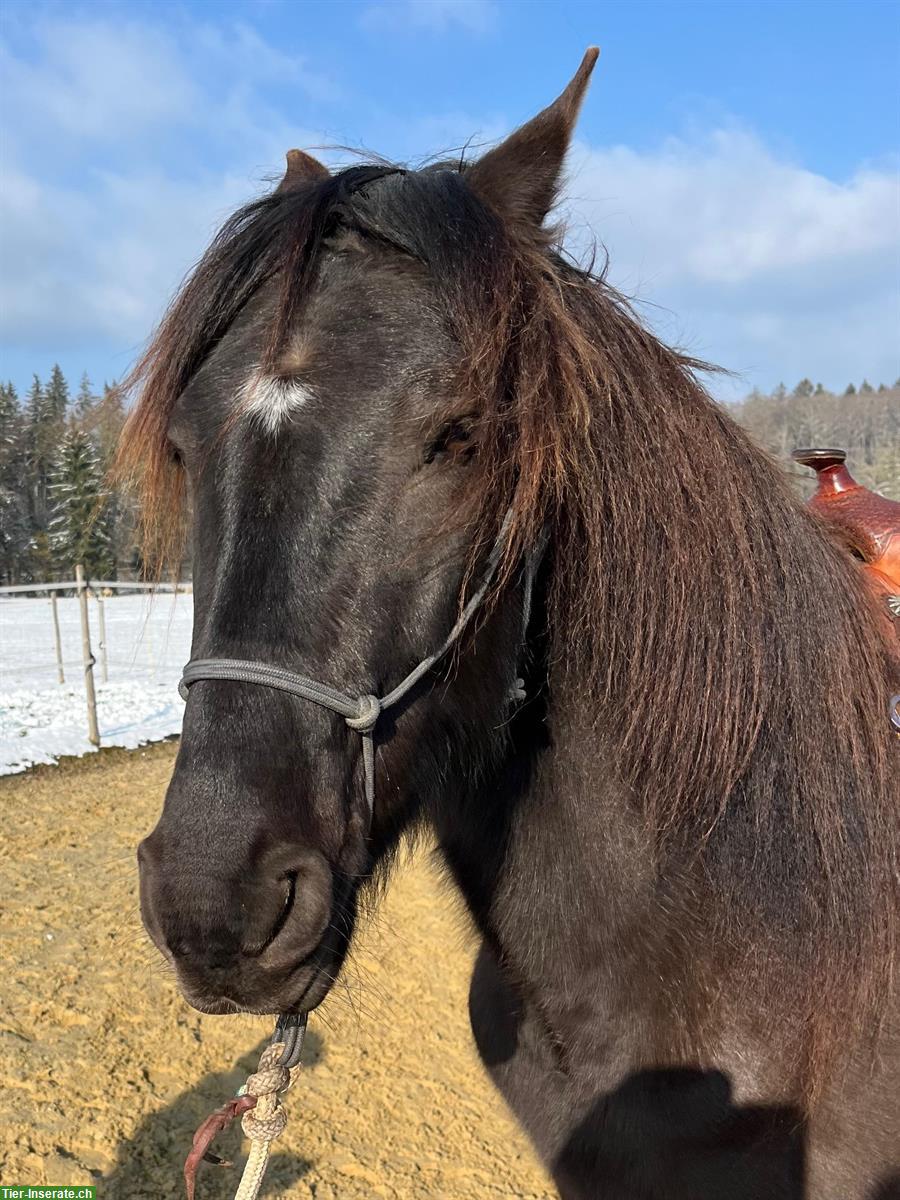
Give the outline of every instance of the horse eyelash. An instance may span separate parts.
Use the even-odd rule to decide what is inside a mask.
[[[455,440],[460,443],[459,455],[468,456],[473,448],[471,427],[466,423],[458,420],[450,423],[441,429],[437,435],[429,442],[426,448],[424,459],[425,465],[433,463],[440,454],[451,454],[450,446]]]

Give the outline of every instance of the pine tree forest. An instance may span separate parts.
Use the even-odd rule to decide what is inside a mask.
[[[123,393],[114,385],[105,385],[98,394],[84,375],[74,396],[60,368],[56,365],[45,383],[35,375],[25,397],[20,398],[11,382],[0,386],[0,584],[18,584],[72,579],[76,562],[82,564],[89,579],[131,578],[140,573],[140,561],[135,546],[133,509],[108,483],[107,474],[124,419]]]
[[[34,376],[26,395],[20,397],[12,383],[0,385],[0,585],[72,579],[75,562],[81,562],[89,579],[133,578],[141,574],[133,505],[108,483],[108,471],[126,411],[122,391],[113,383],[96,392],[84,374],[74,395],[59,366],[54,366],[46,383]],[[900,378],[893,385],[851,384],[839,395],[805,378],[790,391],[781,384],[770,395],[755,391],[729,411],[786,466],[804,496],[812,491],[811,474],[789,462],[792,448],[824,446],[847,449],[849,467],[860,483],[900,501]]]

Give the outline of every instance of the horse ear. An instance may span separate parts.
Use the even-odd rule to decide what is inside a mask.
[[[303,184],[328,178],[330,174],[326,166],[309,154],[299,149],[289,149],[286,154],[286,170],[284,176],[276,189],[276,193],[288,192]]]
[[[571,82],[556,100],[470,167],[465,176],[475,192],[508,219],[540,225],[554,204],[563,163],[575,124],[599,51],[598,47],[589,47]]]

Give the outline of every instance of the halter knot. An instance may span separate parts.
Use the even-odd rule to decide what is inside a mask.
[[[246,1093],[259,1098],[270,1093],[276,1093],[289,1087],[290,1079],[289,1071],[277,1063],[273,1066],[260,1069],[249,1077],[245,1085]]]
[[[348,727],[362,734],[367,734],[373,731],[382,711],[382,704],[380,698],[371,694],[359,697],[359,711],[356,716],[344,718]]]
[[[254,1141],[269,1142],[282,1132],[286,1123],[286,1113],[279,1103],[277,1094],[289,1086],[292,1078],[290,1072],[279,1063],[284,1047],[282,1043],[274,1043],[264,1048],[257,1071],[248,1078],[245,1087],[246,1093],[257,1098],[257,1103],[254,1108],[244,1113],[241,1122],[245,1136]]]
[[[256,1109],[251,1109],[243,1115],[241,1122],[243,1133],[249,1140],[267,1143],[272,1141],[282,1133],[287,1123],[287,1116],[283,1107],[277,1106],[269,1117],[261,1118],[256,1115]]]

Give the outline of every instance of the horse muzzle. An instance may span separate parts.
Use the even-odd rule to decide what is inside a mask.
[[[213,864],[206,855],[197,859],[180,840],[173,844],[161,823],[138,849],[142,920],[153,941],[174,969],[186,1000],[198,1010],[209,1013],[253,1012],[276,1013],[308,1011],[323,1000],[345,951],[352,920],[337,908],[346,904],[328,862],[320,852],[296,845],[281,845],[262,854],[236,871],[233,862]]]

